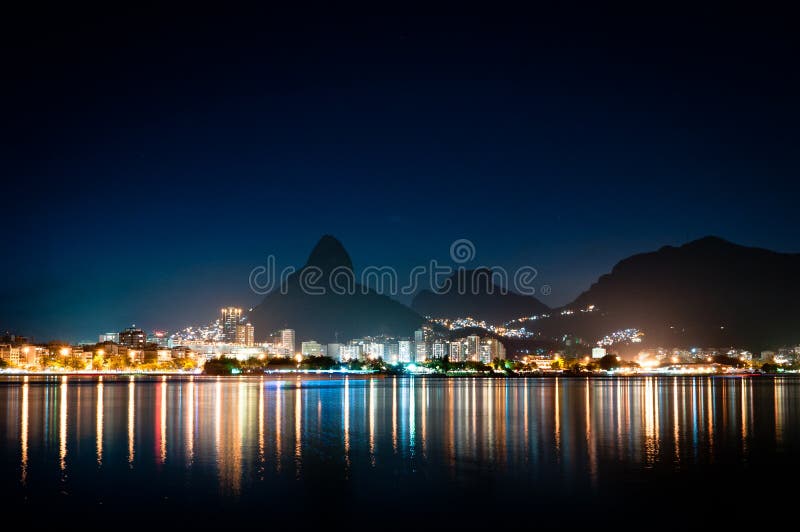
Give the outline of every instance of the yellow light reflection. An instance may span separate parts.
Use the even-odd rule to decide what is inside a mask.
[[[560,398],[559,396],[560,380],[557,376],[555,380],[554,409],[554,424],[555,428],[554,432],[557,457],[560,459],[560,446],[561,442],[560,423]]]
[[[259,465],[262,469],[261,471],[263,474],[263,467],[265,460],[264,422],[264,388],[263,377],[259,383],[258,416],[258,455]]]
[[[299,478],[300,473],[302,456],[302,389],[300,379],[298,376],[295,392],[295,406],[294,410],[295,424],[295,453],[296,471]]]
[[[160,463],[164,463],[166,459],[167,449],[167,440],[166,429],[167,425],[166,421],[167,415],[167,389],[166,376],[163,376],[160,387],[159,424],[159,433]]]
[[[193,462],[194,452],[194,434],[195,386],[193,376],[186,386],[186,391],[187,397],[185,413],[185,438],[186,458],[187,464],[191,466]]]
[[[785,392],[783,379],[779,377],[775,377],[773,381],[774,391],[774,408],[775,430],[775,437],[776,443],[779,447],[783,442],[784,422],[784,394]]]
[[[135,385],[134,378],[132,375],[129,380],[128,391],[128,461],[130,466],[132,467],[134,460],[135,454]]]
[[[67,378],[68,377],[64,376],[60,387],[60,412],[59,435],[59,458],[60,468],[63,474],[66,467],[67,445]]]
[[[281,420],[282,390],[280,387],[280,380],[278,383],[278,388],[276,391],[275,422],[276,428],[275,443],[276,449],[275,453],[276,457],[276,470],[280,472],[281,466],[281,449],[282,445],[281,438],[281,432],[282,418]]]
[[[102,466],[103,452],[103,412],[104,408],[103,405],[103,392],[104,394],[102,376],[98,379],[97,390],[96,421],[96,450],[98,466]]]
[[[28,397],[29,391],[28,377],[25,375],[22,390],[22,402],[21,425],[20,441],[21,447],[21,483],[26,486],[27,477],[28,455],[28,422],[29,401]]]

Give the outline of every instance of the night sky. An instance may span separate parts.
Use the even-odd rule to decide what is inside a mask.
[[[447,260],[450,242],[466,237],[477,245],[477,265],[534,266],[553,293],[540,299],[550,305],[566,304],[625,256],[714,234],[738,243],[791,252],[800,252],[797,194],[800,165],[798,43],[792,16],[743,13],[644,14],[591,12],[515,14],[353,16],[335,12],[225,14],[138,9],[125,14],[60,12],[9,14],[2,23],[3,83],[2,178],[3,253],[0,287],[0,329],[50,339],[82,340],[135,323],[149,329],[208,323],[223,305],[254,306],[261,298],[248,290],[248,272],[273,252],[281,265],[302,265],[319,236],[330,232],[343,242],[358,269],[370,264],[396,266],[402,272],[431,259]]]

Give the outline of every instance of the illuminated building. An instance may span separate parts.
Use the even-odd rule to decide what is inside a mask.
[[[171,340],[165,331],[154,331],[147,337],[147,344],[155,344],[161,347],[171,347]]]
[[[254,327],[249,323],[245,323],[247,324],[237,325],[236,330],[236,343],[245,346],[250,347],[254,346]]]
[[[606,356],[606,349],[602,347],[594,347],[592,350],[592,358],[595,359],[600,359]]]
[[[464,361],[478,361],[480,354],[480,337],[476,335],[469,335],[465,340],[464,348],[462,353]]]
[[[323,356],[323,346],[316,341],[310,340],[312,341],[306,341],[301,343],[301,352],[304,357],[309,356]]]
[[[431,355],[433,359],[442,359],[448,355],[448,345],[445,341],[437,340],[433,342]]]
[[[422,362],[428,359],[428,342],[415,342],[415,362]]]
[[[341,350],[342,344],[336,343],[328,343],[327,346],[327,355],[337,361],[341,361]]]
[[[452,362],[459,362],[463,361],[463,345],[462,341],[457,340],[449,342],[449,360]]]
[[[281,331],[281,340],[282,346],[284,350],[286,355],[293,356],[295,353],[295,329],[285,329]]]
[[[413,343],[409,340],[400,340],[398,343],[398,361],[401,363],[408,363],[412,361],[411,357],[412,355]]]
[[[145,332],[133,325],[131,327],[127,328],[119,333],[119,344],[123,346],[135,348],[141,348],[145,346],[146,342],[146,337]]]
[[[19,365],[20,361],[21,348],[7,344],[3,345],[0,345],[0,359],[8,363],[13,366]]]
[[[358,344],[351,344],[349,345],[341,345],[340,350],[340,360],[343,361],[358,360],[362,353],[362,346]]]
[[[395,342],[384,343],[384,359],[386,363],[393,364],[397,364],[399,360],[399,344]]]
[[[99,339],[98,343],[102,343],[109,342],[119,343],[119,333],[107,332],[109,333],[104,333],[99,335]]]
[[[480,361],[487,364],[492,362],[494,359],[498,359],[502,360],[506,358],[505,347],[500,341],[494,338],[485,338],[480,341]]]
[[[223,341],[230,343],[236,342],[236,337],[237,327],[241,319],[243,309],[234,307],[229,307],[221,309],[222,333]]]
[[[366,355],[368,359],[375,360],[384,358],[384,344],[372,342],[366,345]]]

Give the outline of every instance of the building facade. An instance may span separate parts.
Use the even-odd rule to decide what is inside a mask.
[[[235,307],[229,307],[221,309],[221,320],[223,341],[229,343],[235,343],[236,341],[237,326],[238,326],[242,316],[242,309]]]

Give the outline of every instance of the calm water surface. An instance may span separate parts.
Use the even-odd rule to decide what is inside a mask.
[[[216,520],[269,518],[275,522],[367,523],[442,518],[456,521],[619,521],[621,516],[678,520],[684,508],[701,506],[714,519],[764,518],[761,505],[751,503],[773,490],[770,484],[800,474],[800,379],[772,378],[484,379],[293,377],[236,378],[112,377],[5,377],[0,378],[0,508],[33,516],[99,518],[111,515],[132,519],[164,516],[210,523]]]

